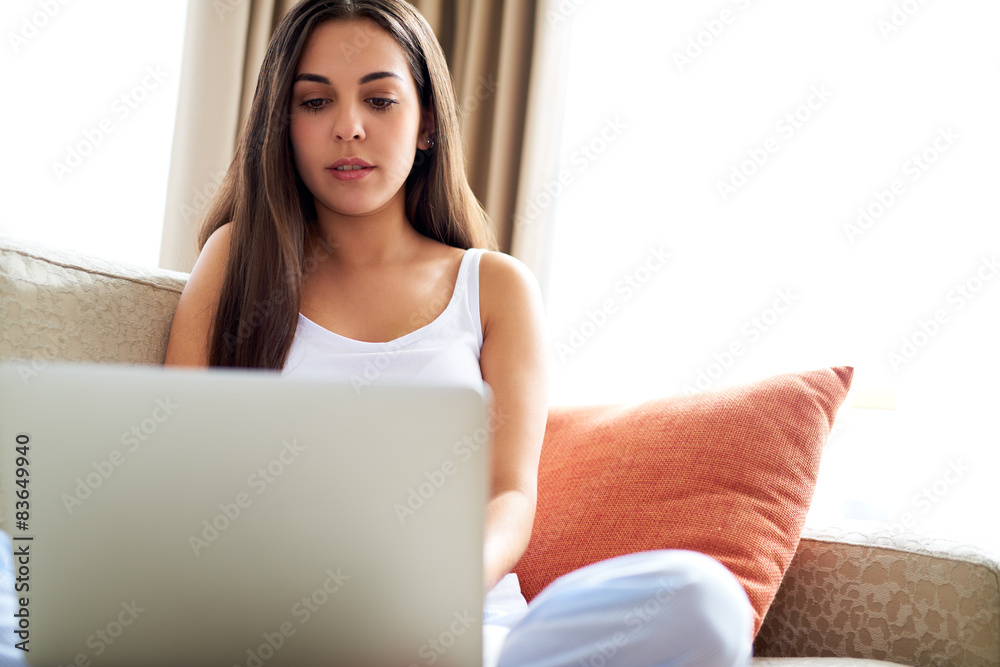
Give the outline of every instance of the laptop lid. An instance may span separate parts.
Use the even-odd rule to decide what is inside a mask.
[[[11,362],[0,367],[0,438],[6,523],[18,569],[19,636],[31,664],[156,665],[479,665],[481,660],[482,530],[488,487],[488,436],[484,396],[470,389],[376,384],[357,391],[348,385],[238,370],[189,370],[85,364],[52,364],[36,373]]]

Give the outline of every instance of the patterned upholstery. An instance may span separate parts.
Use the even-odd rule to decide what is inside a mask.
[[[973,546],[887,532],[871,534],[850,533],[834,530],[814,531],[806,530],[790,567],[754,644],[757,656],[839,656],[876,659],[912,665],[1000,666],[1000,565],[995,556]]]
[[[48,248],[0,234],[0,360],[22,359],[25,372],[42,369],[49,360],[91,361],[150,364],[162,364],[173,313],[186,279],[186,274],[161,270],[148,270]]]
[[[807,529],[756,640],[754,665],[834,667],[841,664],[867,664],[834,658],[866,658],[912,665],[1000,665],[1000,565],[995,558],[973,547],[897,536],[817,532]],[[0,235],[0,360],[18,359],[24,373],[43,372],[49,361],[66,360],[151,364],[161,364],[173,312],[186,278],[185,274],[126,266]],[[791,656],[830,656],[825,659]]]

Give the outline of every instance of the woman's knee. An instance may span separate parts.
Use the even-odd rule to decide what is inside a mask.
[[[596,563],[568,574],[555,581],[531,603],[527,617],[514,628],[505,645],[505,658],[518,657],[508,664],[554,665],[561,664],[605,666],[618,665],[719,665],[727,667],[746,663],[749,659],[753,616],[746,594],[733,575],[716,560],[694,551],[662,550],[630,554]]]
[[[717,560],[702,553],[690,551],[651,552],[658,555],[663,562],[662,586],[684,615],[679,633],[673,633],[672,652],[676,664],[733,666],[747,664],[750,658],[754,617],[753,610],[745,591],[733,574]]]

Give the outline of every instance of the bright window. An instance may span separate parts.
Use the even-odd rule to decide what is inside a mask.
[[[994,388],[1000,366],[1000,205],[995,195],[1000,178],[1000,85],[996,76],[1000,50],[993,28],[1000,19],[1000,4],[984,0],[961,3],[871,2],[806,3],[788,0],[693,3],[597,0],[570,4],[556,28],[570,30],[565,117],[561,122],[559,170],[549,176],[550,197],[536,199],[554,219],[554,255],[547,296],[554,371],[553,403],[619,402],[750,381],[778,373],[844,364],[856,367],[854,387],[827,448],[811,524],[890,526],[1000,545],[1000,523],[982,520],[995,506],[994,474],[1000,455],[992,419],[1000,393]]]
[[[5,158],[0,166],[5,212],[0,221],[0,231],[93,255],[153,267],[158,265],[169,164],[180,74],[187,3],[108,0],[73,2],[66,0],[5,0],[0,17],[4,38],[0,54],[7,93],[1,110]]]

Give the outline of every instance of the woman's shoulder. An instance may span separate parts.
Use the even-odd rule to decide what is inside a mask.
[[[232,235],[231,222],[218,228],[207,240],[190,274],[175,311],[168,340],[165,361],[167,365],[208,366],[208,341],[221,293]]]
[[[225,223],[212,233],[206,241],[191,273],[187,284],[209,300],[218,300],[211,297],[218,297],[217,293],[221,288],[226,266],[229,258],[233,230],[232,223]]]
[[[203,258],[210,263],[216,263],[221,260],[224,264],[229,254],[229,250],[233,232],[233,222],[228,222],[217,228],[209,237],[206,241],[203,247],[198,261],[201,262]]]
[[[501,252],[487,250],[481,253],[479,269],[480,310],[485,334],[491,324],[499,320],[521,319],[529,312],[540,313],[542,306],[541,294],[537,279],[528,267],[516,258]]]
[[[480,265],[480,285],[502,290],[513,287],[530,288],[538,289],[537,280],[529,268],[521,261],[505,253],[491,250],[485,250],[481,252]]]

